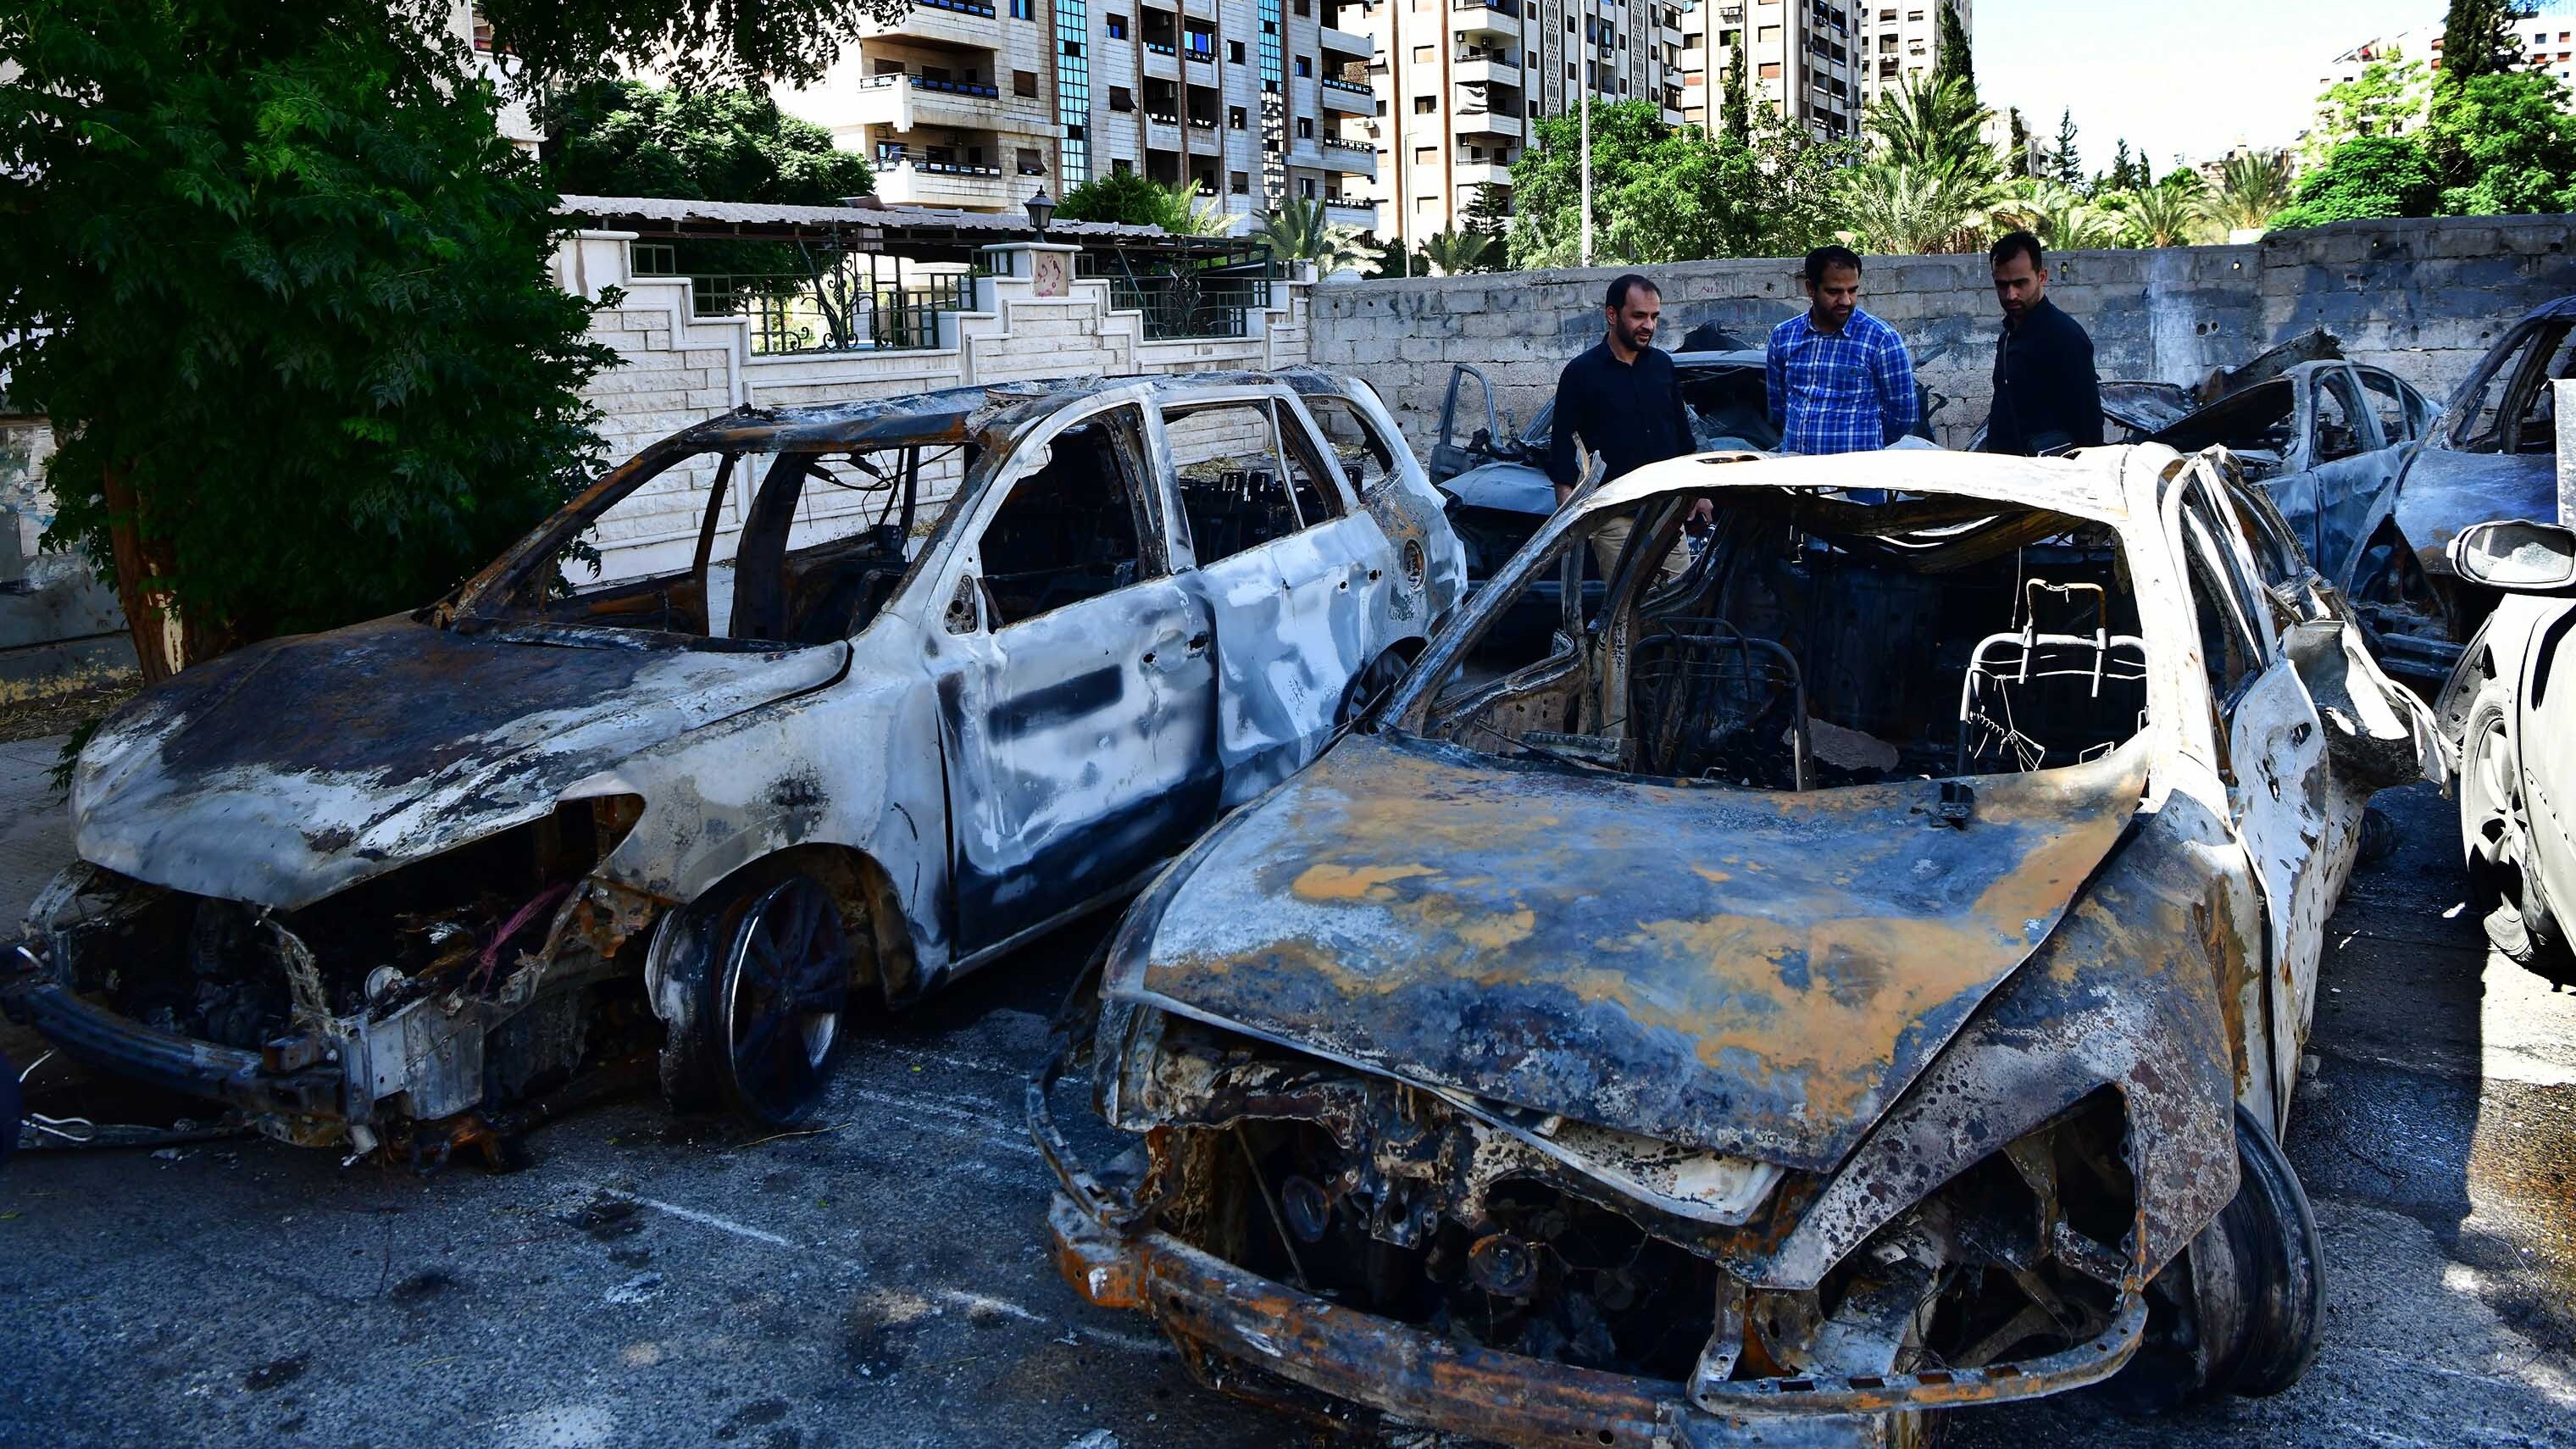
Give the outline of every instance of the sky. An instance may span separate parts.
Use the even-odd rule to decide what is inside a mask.
[[[2053,136],[2063,107],[2072,107],[2079,132],[2079,153],[2088,173],[2106,168],[2118,138],[2147,151],[2159,173],[2173,166],[2178,153],[2196,160],[2218,155],[2239,141],[2285,146],[2307,125],[2327,62],[2338,52],[2381,34],[2439,23],[2444,0],[1974,0],[1974,53],[1981,100],[1998,110],[2018,105],[2033,131]]]

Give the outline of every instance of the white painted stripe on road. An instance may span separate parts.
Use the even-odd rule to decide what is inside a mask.
[[[1045,1316],[1018,1304],[985,1294],[956,1289],[940,1289],[934,1294],[940,1299],[972,1310],[977,1309],[1001,1314],[1029,1322],[1044,1324],[1050,1321]]]
[[[737,1236],[795,1250],[800,1245],[785,1237],[698,1210],[652,1199],[637,1197],[632,1200],[644,1207]]]

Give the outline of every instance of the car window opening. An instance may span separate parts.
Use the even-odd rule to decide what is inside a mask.
[[[1900,497],[1877,504],[1799,493],[1729,502],[1702,544],[1683,539],[1688,497],[1607,513],[1572,531],[1487,614],[1448,675],[1431,686],[1423,733],[1486,753],[1631,774],[1791,791],[1915,777],[2029,772],[2098,759],[2142,729],[2147,698],[2145,649],[2115,532],[2052,512],[1958,499]],[[1613,583],[1568,590],[1569,582],[1607,563]],[[1533,605],[1553,610],[1553,628],[1532,628]]]
[[[838,452],[704,453],[681,459],[594,510],[548,563],[532,570],[512,595],[503,617],[511,622],[628,630],[679,640],[728,640],[812,647],[852,637],[871,623],[907,572],[924,500],[952,492],[972,450],[960,446],[907,444]]]
[[[1144,542],[1155,535],[1144,509],[1143,447],[1134,409],[1128,408],[1058,433],[1043,464],[1014,484],[981,535],[980,554],[989,615],[997,629],[1122,588],[1163,571],[1159,550],[1149,557]]]
[[[1269,401],[1249,401],[1165,412],[1165,427],[1180,497],[1199,565],[1211,565],[1339,515],[1339,510],[1322,465],[1305,445],[1300,430]]]

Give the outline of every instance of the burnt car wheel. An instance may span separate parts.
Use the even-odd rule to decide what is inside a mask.
[[[2527,969],[2554,969],[2550,974],[2563,976],[2576,962],[2530,868],[2527,810],[2509,728],[2511,701],[2509,687],[2492,681],[2479,691],[2469,710],[2462,737],[2461,829],[2473,900],[2494,949]]]
[[[726,942],[714,984],[716,1059],[728,1104],[755,1121],[773,1124],[792,1121],[810,1108],[826,1086],[843,1044],[851,954],[836,902],[820,883],[798,874],[754,895]]]
[[[2317,1357],[2322,1333],[2322,1247],[2308,1201],[2293,1169],[2266,1128],[2240,1105],[2236,1113],[2240,1184],[2234,1199],[2148,1288],[2150,1316],[2145,1340],[2129,1367],[2102,1389],[2115,1407],[2130,1413],[2155,1413],[2226,1394],[2261,1397],[2281,1393],[2298,1382]]]

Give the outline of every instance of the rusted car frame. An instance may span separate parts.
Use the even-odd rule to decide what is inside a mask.
[[[1226,809],[1288,776],[1397,674],[1463,592],[1463,564],[1426,479],[1365,385],[1307,371],[1003,385],[828,407],[738,411],[647,446],[443,601],[416,614],[258,646],[183,674],[114,716],[82,753],[71,801],[80,860],[37,901],[6,1003],[68,1049],[110,1069],[231,1104],[268,1133],[299,1142],[439,1153],[607,1081],[657,1078],[675,1107],[725,1102],[763,1120],[792,1117],[814,1097],[844,1041],[854,1000],[904,1005],[1131,888]],[[955,490],[934,528],[920,528],[935,481]]]
[[[1929,1411],[2113,1381],[2138,1397],[2280,1390],[2313,1356],[2320,1309],[2313,1224],[2280,1150],[2323,937],[2371,790],[2443,766],[2426,710],[2377,671],[2351,618],[2231,459],[2140,446],[2042,462],[1915,452],[1830,460],[1709,455],[1650,467],[1564,510],[1430,649],[1391,699],[1304,775],[1216,829],[1140,897],[1105,952],[1096,1014],[1068,1019],[1058,1055],[1029,1091],[1031,1127],[1062,1188],[1050,1218],[1064,1275],[1092,1301],[1147,1311],[1218,1387],[1327,1419],[1381,1414],[1512,1444],[1919,1443]],[[1598,605],[1562,593],[1563,629],[1541,659],[1480,655],[1516,592],[1581,560],[1597,527],[1635,525]],[[1095,1166],[1057,1121],[1057,1084],[1087,1067],[1100,1115],[1138,1149]],[[1699,496],[1717,501],[1720,536],[1678,579],[1661,566]]]

